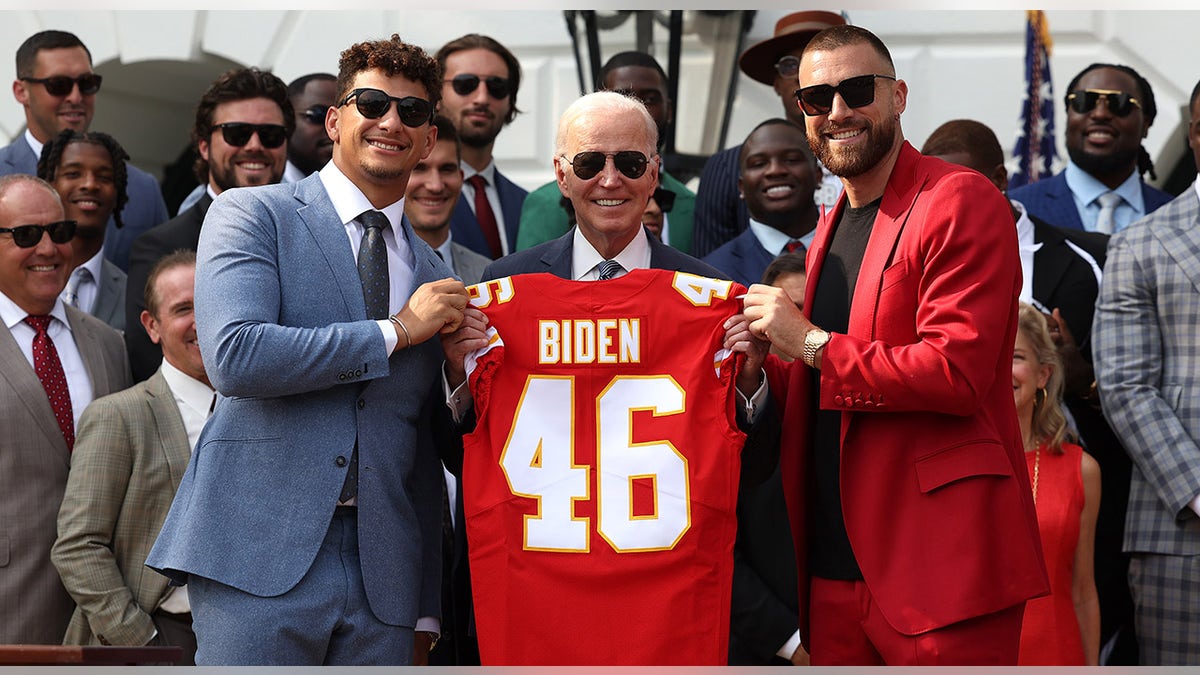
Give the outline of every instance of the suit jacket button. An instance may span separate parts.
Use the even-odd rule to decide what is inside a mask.
[[[357,408],[361,410],[365,408],[365,400],[361,398],[357,400]]]
[[[346,457],[338,455],[335,460],[335,465],[339,467],[344,467],[347,463]]]

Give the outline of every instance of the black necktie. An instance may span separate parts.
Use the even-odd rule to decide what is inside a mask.
[[[390,286],[387,259],[387,252],[383,237],[383,230],[390,225],[385,215],[378,211],[368,209],[358,217],[359,222],[365,227],[357,258],[357,267],[362,287],[368,318],[379,320],[387,318],[389,311],[389,294]]]
[[[624,270],[623,266],[615,260],[603,260],[598,266],[598,280],[607,280],[611,279]]]

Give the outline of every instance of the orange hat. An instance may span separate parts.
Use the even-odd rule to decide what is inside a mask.
[[[840,14],[827,11],[801,11],[786,15],[777,21],[773,37],[766,39],[748,48],[740,57],[739,62],[740,69],[751,78],[768,85],[773,85],[777,74],[774,66],[781,57],[804,47],[815,34],[831,26],[847,24],[845,20]]]

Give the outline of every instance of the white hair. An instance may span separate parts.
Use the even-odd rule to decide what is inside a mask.
[[[578,124],[586,125],[591,123],[592,117],[598,114],[605,114],[615,116],[626,113],[640,116],[644,125],[647,142],[646,155],[651,158],[656,154],[657,126],[644,104],[635,98],[611,91],[599,91],[582,96],[570,105],[561,116],[556,137],[556,156],[565,154],[568,134],[573,127]]]

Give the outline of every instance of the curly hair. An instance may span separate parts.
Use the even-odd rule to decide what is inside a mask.
[[[439,79],[445,71],[446,62],[449,56],[455,52],[476,49],[482,49],[490,51],[500,57],[505,63],[508,71],[509,95],[510,109],[504,121],[506,125],[511,123],[521,111],[517,107],[517,97],[522,76],[522,70],[518,59],[513,53],[492,37],[475,33],[469,33],[445,44],[437,51],[435,58],[439,67]]]
[[[1069,83],[1063,100],[1067,111],[1070,112],[1070,94],[1075,91],[1080,80],[1089,72],[1103,68],[1117,70],[1131,77],[1140,91],[1137,97],[1141,105],[1141,109],[1148,126],[1152,125],[1157,113],[1156,102],[1151,84],[1133,68],[1125,65],[1102,63],[1092,63],[1077,74]],[[1157,180],[1152,159],[1144,146],[1139,146],[1138,165],[1139,176],[1148,172],[1152,180]]]
[[[426,89],[428,101],[435,109],[440,99],[441,85],[441,67],[419,46],[406,43],[395,32],[389,39],[359,42],[340,53],[335,105],[341,104],[351,90],[357,73],[375,69],[381,70],[389,77],[399,75],[422,85]]]
[[[127,188],[128,184],[127,162],[130,158],[125,149],[109,134],[93,131],[81,132],[70,129],[65,129],[44,145],[37,166],[37,176],[48,182],[53,184],[61,163],[62,155],[68,145],[75,143],[87,143],[104,148],[109,154],[112,162],[116,201],[112,214],[115,225],[119,228],[124,226],[120,215],[128,200]]]
[[[287,86],[280,78],[270,72],[251,67],[232,69],[219,76],[202,95],[197,107],[191,137],[194,146],[202,140],[209,140],[213,131],[213,122],[216,108],[224,103],[265,97],[279,105],[288,137],[294,132],[296,121]],[[209,163],[202,157],[197,157],[194,167],[195,175],[201,184],[207,184],[209,179]]]
[[[1031,426],[1031,432],[1035,439],[1045,444],[1052,453],[1062,453],[1062,443],[1071,436],[1061,402],[1064,385],[1063,366],[1056,347],[1051,337],[1045,315],[1031,305],[1021,302],[1019,310],[1018,331],[1028,339],[1034,351],[1033,356],[1040,365],[1050,365],[1051,372],[1040,401],[1035,404]]]

